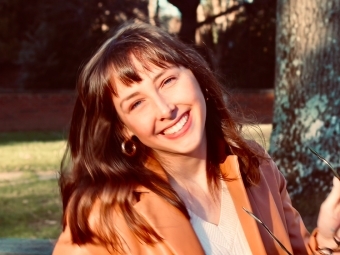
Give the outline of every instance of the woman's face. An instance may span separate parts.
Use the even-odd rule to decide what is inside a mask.
[[[135,135],[142,143],[156,151],[160,155],[165,155],[169,153],[189,155],[205,152],[206,148],[205,133],[206,107],[204,97],[199,86],[198,82],[190,70],[183,67],[170,66],[169,68],[161,68],[154,65],[150,64],[148,70],[144,69],[140,62],[133,58],[134,63],[142,80],[141,82],[131,84],[131,86],[127,86],[115,77],[113,77],[118,96],[113,96],[113,102],[118,114],[125,126],[127,135],[130,136]]]

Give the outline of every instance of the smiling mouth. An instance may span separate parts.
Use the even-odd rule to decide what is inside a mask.
[[[189,118],[189,114],[187,112],[186,114],[182,116],[182,117],[176,124],[169,128],[164,130],[163,133],[165,135],[169,135],[174,134],[180,131],[187,122]]]

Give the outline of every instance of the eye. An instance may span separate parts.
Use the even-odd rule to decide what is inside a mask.
[[[163,83],[163,85],[167,85],[172,83],[176,78],[175,77],[172,77],[165,79]]]
[[[130,110],[133,110],[139,106],[142,102],[142,100],[139,100],[135,102],[131,105]]]

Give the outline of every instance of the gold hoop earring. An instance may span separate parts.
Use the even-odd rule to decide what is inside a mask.
[[[121,147],[123,154],[125,154],[127,156],[131,157],[135,155],[136,151],[136,146],[131,139],[127,139],[122,142]]]

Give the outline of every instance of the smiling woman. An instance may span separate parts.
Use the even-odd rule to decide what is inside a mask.
[[[205,134],[204,130],[206,114],[206,107],[204,98],[199,85],[195,77],[189,69],[183,67],[171,66],[163,68],[151,64],[145,68],[136,58],[133,58],[133,64],[137,71],[140,81],[133,82],[130,86],[126,86],[118,78],[113,78],[113,85],[118,95],[113,97],[113,103],[120,119],[125,125],[124,130],[128,137],[136,136],[141,143],[153,149],[159,159],[170,161],[169,152],[178,153],[182,153],[192,157],[195,155],[201,158],[205,156],[206,150]]]
[[[207,254],[215,255],[230,254],[317,254],[318,245],[331,247],[337,244],[336,231],[316,235],[316,230],[310,237],[299,215],[292,206],[287,192],[284,178],[266,152],[258,144],[243,137],[242,127],[244,123],[240,112],[234,113],[232,105],[226,105],[224,98],[229,95],[219,83],[208,65],[198,53],[160,29],[146,24],[124,24],[95,54],[83,69],[78,82],[78,94],[72,118],[68,141],[70,149],[66,151],[59,181],[64,209],[63,229],[54,251],[54,255],[71,254]],[[328,212],[339,206],[340,183],[334,182],[334,191],[324,211]],[[334,220],[329,226],[336,230],[340,221]],[[259,225],[245,211],[260,221],[265,228]],[[319,217],[323,220],[330,215],[324,213]]]

